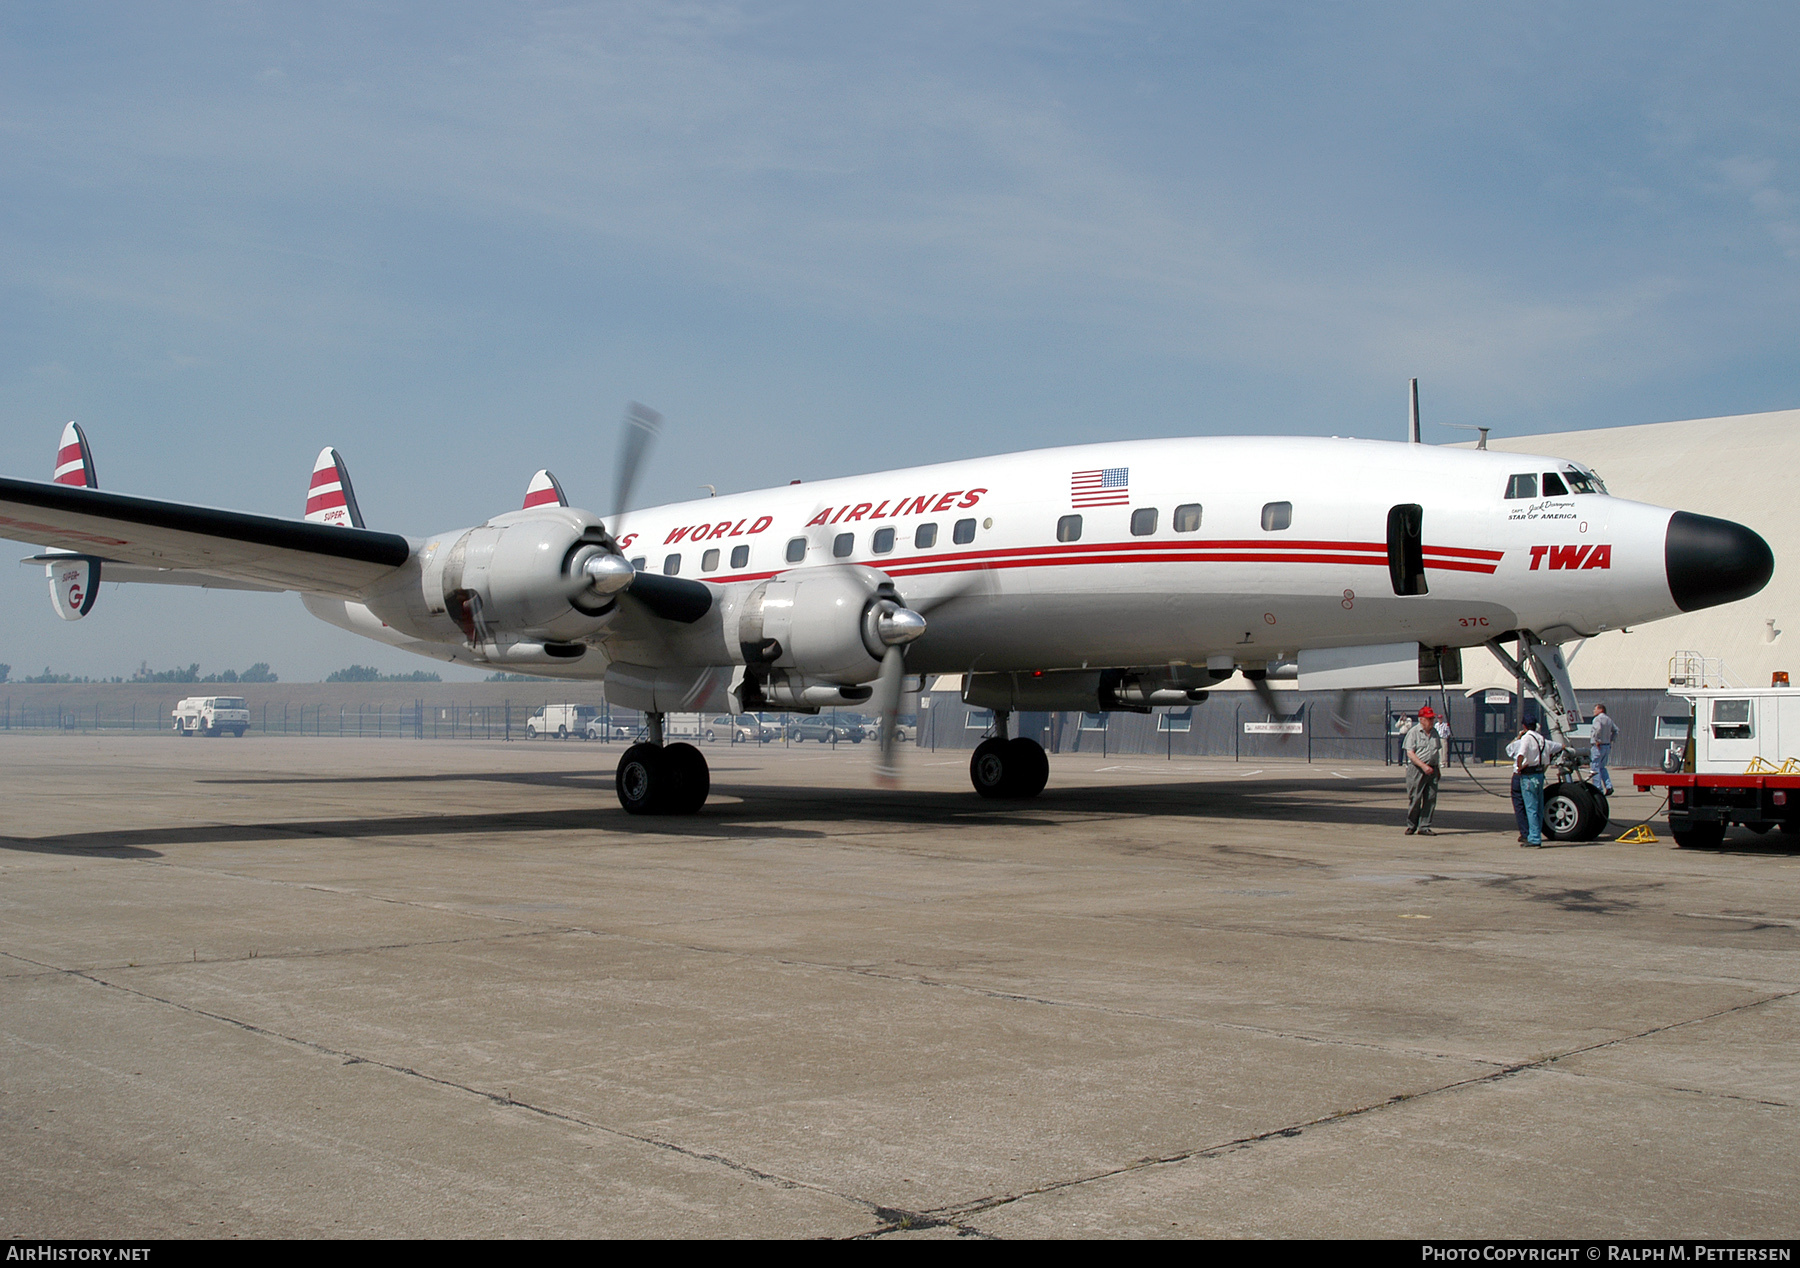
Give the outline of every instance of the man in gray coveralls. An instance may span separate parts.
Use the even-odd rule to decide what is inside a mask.
[[[1418,712],[1416,725],[1409,730],[1403,742],[1403,752],[1407,762],[1406,772],[1409,803],[1406,834],[1433,835],[1430,825],[1436,802],[1445,742],[1437,731],[1435,711],[1426,705]]]

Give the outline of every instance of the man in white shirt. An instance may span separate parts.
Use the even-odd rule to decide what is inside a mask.
[[[1522,723],[1519,737],[1511,747],[1514,751],[1515,771],[1519,779],[1520,794],[1525,806],[1527,825],[1527,839],[1525,844],[1531,847],[1541,847],[1544,812],[1544,774],[1548,753],[1548,742],[1537,732]]]

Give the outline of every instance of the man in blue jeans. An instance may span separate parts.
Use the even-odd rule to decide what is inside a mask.
[[[1618,733],[1617,726],[1605,711],[1605,704],[1595,705],[1590,753],[1592,766],[1592,782],[1609,796],[1615,791],[1608,770],[1610,751]]]
[[[1519,780],[1520,794],[1524,803],[1527,823],[1526,846],[1541,847],[1544,815],[1544,775],[1548,745],[1542,736],[1527,726],[1521,725],[1519,738],[1516,742],[1515,771]]]

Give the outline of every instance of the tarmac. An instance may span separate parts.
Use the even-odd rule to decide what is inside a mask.
[[[1044,796],[1026,803],[984,803],[969,790],[965,753],[909,752],[902,789],[874,787],[869,750],[709,748],[714,797],[694,819],[628,819],[611,791],[618,746],[397,740],[38,736],[0,735],[0,1230],[10,1237],[1000,1237],[1791,1238],[1799,1234],[1800,857],[1783,836],[1734,836],[1720,852],[1676,850],[1656,817],[1657,843],[1519,848],[1508,802],[1452,774],[1431,836],[1405,836],[1397,768],[1057,755]],[[1657,798],[1620,791],[1611,836],[1656,811]],[[1475,772],[1503,794],[1504,771]]]

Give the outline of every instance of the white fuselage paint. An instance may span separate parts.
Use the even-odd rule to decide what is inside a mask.
[[[997,456],[756,491],[633,511],[609,524],[625,555],[657,573],[676,555],[676,575],[712,586],[715,610],[694,627],[625,618],[589,639],[595,649],[578,662],[531,670],[574,678],[602,677],[609,662],[694,666],[735,661],[737,607],[756,584],[782,572],[847,564],[876,568],[893,579],[903,601],[927,614],[928,631],[906,654],[912,672],[1019,670],[1195,663],[1226,654],[1242,665],[1291,658],[1301,649],[1400,642],[1469,647],[1512,628],[1588,635],[1675,614],[1663,560],[1670,510],[1595,493],[1508,500],[1509,476],[1567,471],[1573,464],[1548,457],[1344,439],[1197,438],[1109,443]],[[325,620],[435,658],[480,662],[453,622],[411,600],[400,604],[391,583],[369,605],[307,605]],[[1422,507],[1426,595],[1395,595],[1386,552],[1389,509],[1405,503]],[[417,542],[407,582],[417,594],[421,560],[454,532]],[[1291,503],[1288,527],[1264,530],[1263,510],[1270,503]],[[1155,531],[1133,535],[1133,511],[1156,509]],[[1177,507],[1200,506],[1198,528],[1177,532]],[[1080,514],[1080,539],[1058,541],[1058,520]],[[914,544],[922,524],[937,525],[934,545]],[[955,543],[955,525],[973,520],[973,540]],[[877,552],[876,532],[894,529],[892,549]],[[788,562],[789,542],[805,540],[804,560]],[[841,534],[852,535],[847,556],[833,554]],[[742,566],[730,564],[738,546],[749,547]]]

